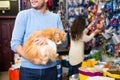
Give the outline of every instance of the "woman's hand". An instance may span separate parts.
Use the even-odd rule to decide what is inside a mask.
[[[94,31],[95,35],[101,33],[103,31],[101,30],[97,29]]]
[[[49,44],[47,42],[47,38],[43,37],[39,37],[41,38],[35,38],[34,40],[35,44],[39,46],[43,46]]]
[[[92,30],[92,25],[90,23],[87,28],[88,30]]]

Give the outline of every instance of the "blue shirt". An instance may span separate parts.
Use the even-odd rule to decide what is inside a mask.
[[[11,44],[11,48],[15,53],[16,51],[16,47],[19,45],[23,45],[26,40],[34,31],[38,30],[42,30],[46,28],[54,27],[59,29],[63,31],[63,28],[61,20],[59,15],[51,12],[49,10],[47,13],[43,14],[38,12],[33,8],[30,9],[21,11],[22,12],[19,12],[16,18],[14,27],[12,35]],[[56,65],[56,63],[55,62],[51,62],[49,61],[47,65],[37,65],[33,64],[27,60],[22,57],[21,60],[21,66],[24,67],[38,69],[42,69],[52,67]]]

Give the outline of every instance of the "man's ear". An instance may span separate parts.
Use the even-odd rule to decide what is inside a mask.
[[[48,1],[49,0],[45,0],[46,4]]]

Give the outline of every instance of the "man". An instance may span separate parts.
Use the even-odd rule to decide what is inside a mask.
[[[25,59],[24,54],[27,54],[25,53],[24,53],[22,45],[23,45],[26,40],[33,32],[37,30],[41,30],[47,28],[53,27],[58,28],[61,30],[63,30],[62,22],[61,21],[60,16],[47,10],[47,0],[30,0],[31,6],[32,8],[19,12],[16,18],[16,19],[12,35],[11,43],[11,47],[13,51],[18,53],[18,54],[22,56],[21,60],[20,73],[20,80],[57,80],[57,72],[56,63],[54,62],[49,61],[48,64],[44,65],[40,64],[41,65],[36,65],[33,63],[32,63]],[[36,44],[39,45],[45,45],[47,43],[45,38],[37,38],[39,39],[35,39]]]

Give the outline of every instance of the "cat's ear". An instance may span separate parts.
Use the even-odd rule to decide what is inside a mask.
[[[63,32],[63,36],[66,36],[66,34],[67,33]]]
[[[59,35],[62,37],[66,37],[66,33],[64,32],[63,32]]]
[[[52,34],[53,35],[56,33],[53,31]]]
[[[66,33],[64,31],[61,36],[62,37],[62,41],[65,41],[66,37]]]

